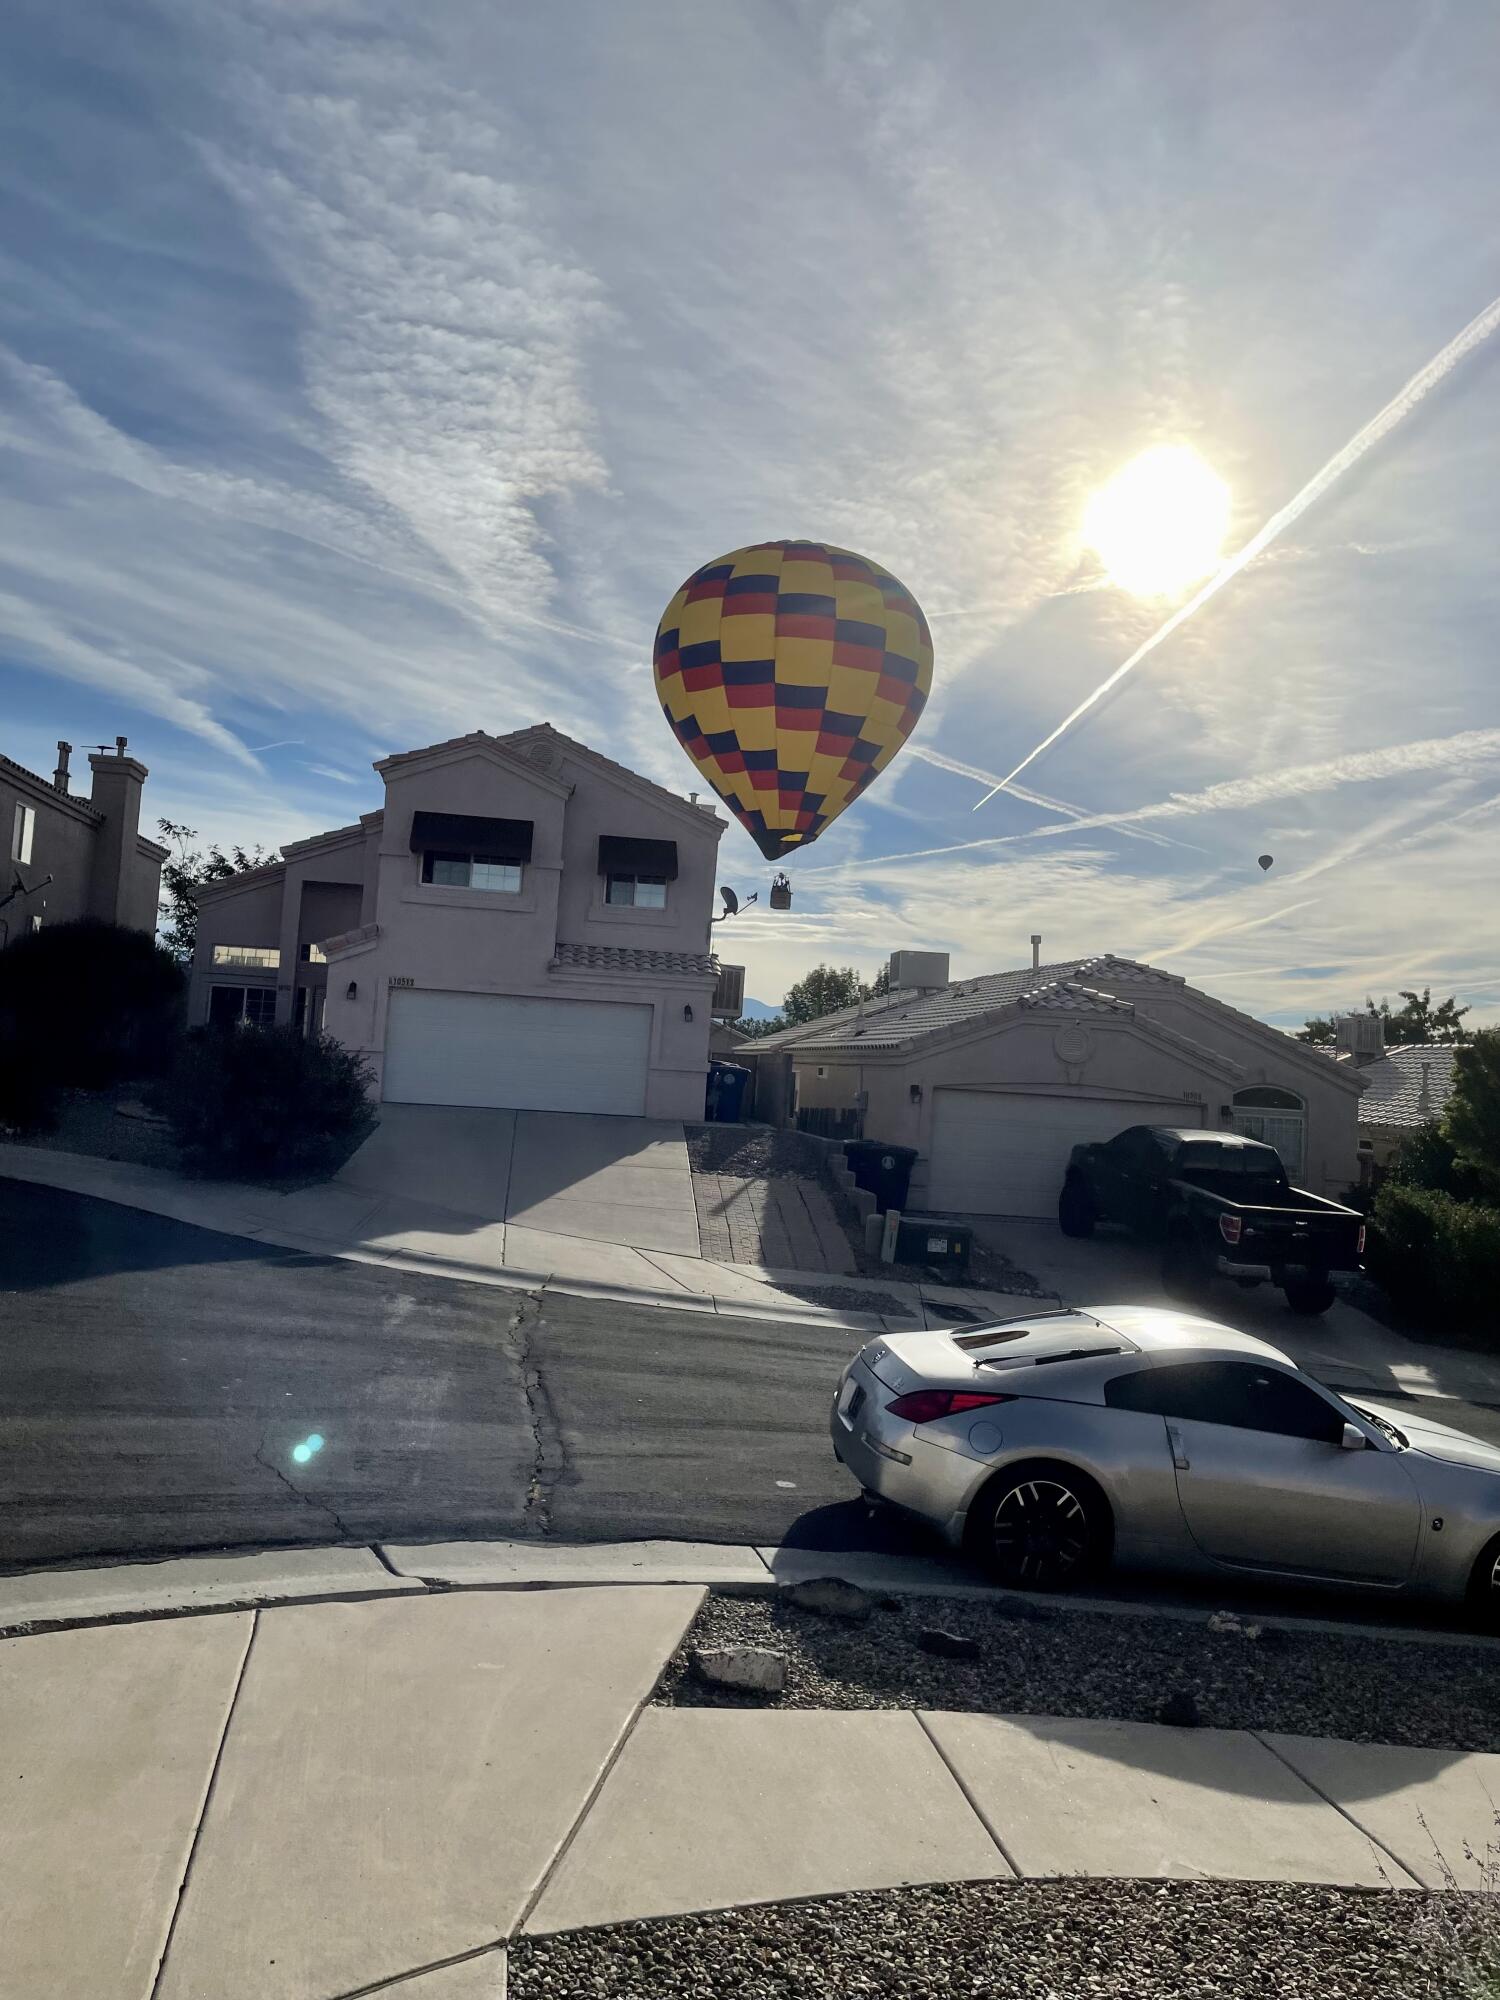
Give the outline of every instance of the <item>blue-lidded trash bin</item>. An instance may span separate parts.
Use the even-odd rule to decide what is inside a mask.
[[[917,1149],[889,1144],[875,1140],[861,1139],[846,1142],[844,1149],[847,1162],[857,1186],[874,1194],[881,1214],[892,1208],[905,1210],[912,1170],[918,1156]]]
[[[706,1119],[713,1122],[738,1122],[741,1117],[745,1093],[750,1077],[749,1068],[721,1061],[710,1062],[707,1079],[706,1102]]]

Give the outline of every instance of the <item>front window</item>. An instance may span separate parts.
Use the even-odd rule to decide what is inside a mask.
[[[614,873],[607,876],[606,902],[611,905],[640,908],[665,909],[667,897],[667,879],[662,876],[628,873]]]
[[[1232,1146],[1204,1140],[1187,1142],[1179,1151],[1173,1170],[1175,1177],[1227,1199],[1253,1205],[1273,1205],[1285,1199],[1290,1189],[1278,1153],[1263,1146]]]
[[[212,962],[216,966],[263,970],[277,970],[280,964],[279,949],[220,943],[214,945]]]
[[[1289,1175],[1301,1174],[1304,1165],[1306,1110],[1302,1099],[1291,1091],[1279,1087],[1262,1085],[1245,1088],[1234,1094],[1232,1115],[1234,1132],[1275,1147]]]
[[[221,1028],[250,1027],[269,1027],[274,1023],[276,996],[274,988],[215,985],[210,988],[208,1025]]]
[[[483,854],[428,850],[423,854],[422,882],[433,885],[506,893],[518,893],[522,885],[522,864]]]
[[[32,859],[35,813],[34,808],[23,804],[16,804],[12,832],[11,860],[28,865]]]

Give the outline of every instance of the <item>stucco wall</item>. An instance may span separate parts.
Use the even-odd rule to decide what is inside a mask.
[[[25,803],[36,812],[31,861],[20,869],[28,883],[37,883],[50,872],[54,881],[30,896],[14,899],[0,914],[0,943],[29,929],[32,916],[40,916],[46,925],[71,921],[88,914],[95,829],[91,821],[60,802],[49,786],[29,784],[0,764],[0,864],[6,893],[10,889],[15,869],[10,859],[16,805]]]
[[[277,986],[284,975],[273,971],[263,973],[213,965],[213,947],[217,944],[237,944],[275,949],[280,945],[284,871],[280,868],[257,872],[241,886],[230,885],[203,898],[199,909],[196,948],[191,972],[188,1023],[199,1026],[208,1019],[209,989],[212,984]]]

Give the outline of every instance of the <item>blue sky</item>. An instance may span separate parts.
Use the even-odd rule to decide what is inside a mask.
[[[733,933],[752,991],[771,998],[820,958],[874,968],[894,946],[947,947],[960,974],[1025,963],[1034,929],[1050,958],[1108,949],[1154,960],[1273,1021],[1428,982],[1500,1020],[1500,709],[1497,683],[1500,337],[1480,348],[1344,480],[1025,774],[1025,784],[1083,817],[1013,796],[970,808],[1172,609],[1110,586],[1078,536],[1089,495],[1147,446],[1189,443],[1229,485],[1238,547],[1500,290],[1500,122],[1492,115],[1500,16],[1483,4],[1050,5],[746,4],[386,5],[374,0],[225,0],[215,6],[11,2],[0,37],[0,743],[43,772],[61,735],[83,746],[125,733],[151,768],[150,807],[219,838],[280,843],[378,804],[372,758],[477,726],[499,731],[542,717],[679,790],[697,783],[655,706],[648,661],[658,614],[688,571],[743,542],[786,534],[841,542],[888,564],[924,602],[938,647],[933,701],[908,752],[795,866],[792,915],[753,912]],[[747,894],[769,870],[732,824],[720,875]]]

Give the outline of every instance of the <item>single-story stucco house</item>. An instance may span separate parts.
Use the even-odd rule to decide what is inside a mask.
[[[1212,998],[1174,974],[1109,953],[950,982],[945,954],[900,953],[892,957],[890,995],[749,1043],[738,1057],[756,1068],[755,1116],[837,1136],[858,1134],[917,1149],[909,1206],[942,1213],[1053,1214],[1070,1148],[1078,1142],[1104,1140],[1137,1123],[1241,1132],[1276,1144],[1295,1183],[1336,1198],[1356,1180],[1360,1072]]]
[[[702,1118],[716,965],[709,948],[716,856],[725,823],[710,806],[677,795],[543,724],[495,737],[480,731],[378,761],[384,803],[354,824],[284,846],[279,861],[203,889],[189,1003],[194,1024],[289,1023],[325,1031],[369,1060],[378,1097],[397,1102]]]

